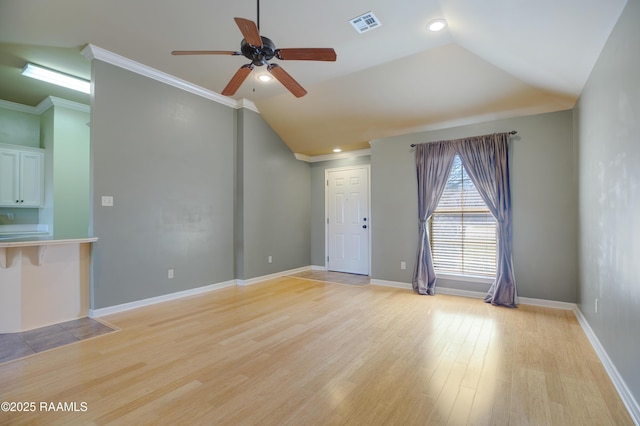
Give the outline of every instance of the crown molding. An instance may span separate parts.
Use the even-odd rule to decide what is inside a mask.
[[[259,113],[258,109],[253,102],[243,99],[237,101],[234,99],[209,90],[161,71],[114,53],[89,43],[81,52],[83,56],[89,60],[96,59],[144,76],[216,102],[235,109],[242,108],[246,108]]]
[[[370,155],[370,149],[364,149],[360,150],[357,150],[331,154],[313,156],[309,156],[302,154],[298,153],[294,153],[295,158],[300,161],[311,163],[336,160],[342,159],[353,158]]]
[[[0,100],[0,108],[26,113],[37,115],[41,114],[40,113],[37,107],[34,107],[13,102],[4,100]]]
[[[46,98],[35,107],[39,114],[43,113],[50,108],[54,106],[61,107],[82,112],[90,113],[90,106],[61,98],[50,96]]]
[[[248,109],[259,114],[261,114],[260,113],[257,107],[252,101],[248,100],[249,99],[242,98],[237,101],[235,108],[238,109],[243,108]]]
[[[309,163],[313,162],[313,157],[311,156],[303,155],[305,154],[294,153],[295,158],[300,161],[308,162]]]
[[[90,113],[90,106],[85,104],[79,103],[60,98],[49,96],[34,107],[4,100],[0,100],[0,108],[8,109],[20,112],[36,115],[40,115],[53,106],[63,107],[69,109]]]

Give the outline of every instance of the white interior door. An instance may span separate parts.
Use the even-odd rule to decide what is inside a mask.
[[[330,169],[326,172],[327,184],[327,270],[367,275],[369,274],[369,235],[370,229],[369,206],[369,169],[365,165],[351,168]]]

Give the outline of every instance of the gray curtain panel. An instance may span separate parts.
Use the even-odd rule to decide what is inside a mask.
[[[497,269],[496,279],[491,286],[485,298],[485,302],[508,307],[516,307],[516,289],[512,256],[512,223],[508,159],[508,149],[509,133],[501,133],[464,139],[456,141],[457,152],[467,173],[497,222]]]
[[[436,277],[433,265],[428,233],[428,220],[437,206],[447,182],[455,155],[455,147],[450,143],[437,142],[433,143],[420,144],[416,145],[416,156],[418,191],[419,235],[417,257],[412,282],[413,288],[417,293],[425,295],[435,295],[435,289]]]
[[[419,234],[417,257],[412,283],[414,291],[420,294],[434,295],[436,279],[430,247],[428,231],[428,220],[437,206],[446,185],[455,155],[458,154],[466,171],[497,222],[498,253],[496,278],[485,297],[485,302],[508,307],[516,307],[516,289],[512,256],[512,224],[508,159],[508,150],[509,132],[455,140],[421,144],[416,145],[416,157],[418,188]]]

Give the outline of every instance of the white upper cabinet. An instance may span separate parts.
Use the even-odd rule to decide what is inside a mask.
[[[42,207],[44,200],[44,150],[35,148],[19,147],[12,147],[4,145],[0,147],[0,207],[14,207],[37,208]]]
[[[19,198],[18,173],[19,175],[19,155],[18,151],[4,149],[0,147],[0,206],[15,206],[16,202]]]

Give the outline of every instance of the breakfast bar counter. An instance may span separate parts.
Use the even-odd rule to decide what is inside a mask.
[[[57,238],[53,236],[3,236],[0,240],[0,333],[20,332],[88,316],[90,301],[90,277],[91,245],[98,239],[94,237],[68,238]]]

